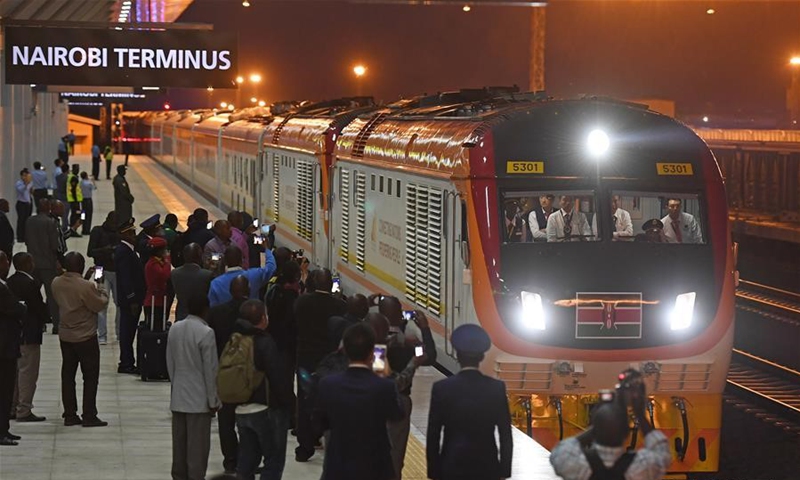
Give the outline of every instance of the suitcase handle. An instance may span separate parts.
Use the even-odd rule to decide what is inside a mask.
[[[167,309],[166,311],[167,303],[167,295],[164,295],[163,299],[162,310],[162,331],[166,331],[167,321],[166,322],[167,314]],[[154,315],[155,311],[155,294],[151,298],[151,310],[150,323],[149,327],[151,331],[154,331],[155,319]]]

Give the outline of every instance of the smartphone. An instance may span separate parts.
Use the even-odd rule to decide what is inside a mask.
[[[261,230],[262,234],[267,235],[269,234],[273,225],[268,225],[264,224],[266,225],[261,225]]]
[[[372,367],[374,372],[383,372],[386,367],[386,353],[387,347],[383,344],[376,344],[374,347],[374,357]]]
[[[253,227],[258,228],[259,226],[259,219],[257,218],[255,218],[252,223]]]
[[[213,222],[211,221],[210,220],[207,224],[207,229],[212,229],[213,225]]]
[[[213,253],[211,257],[212,261],[218,261],[221,259],[221,255],[217,253]]]
[[[265,240],[263,236],[259,235],[255,236],[254,237],[254,245],[263,245]]]
[[[97,281],[101,280],[103,277],[104,267],[100,266],[95,266],[94,276],[94,280]]]
[[[341,291],[340,284],[340,280],[338,277],[334,277],[333,280],[332,286],[331,293],[338,293]]]
[[[86,216],[85,212],[82,212],[80,216],[81,221],[82,220],[86,220]]]
[[[416,316],[416,315],[415,311],[411,310],[404,310],[403,313],[403,318],[407,321],[411,321],[415,320]]]
[[[422,356],[424,353],[423,346],[416,346],[415,349],[415,356],[418,357]]]

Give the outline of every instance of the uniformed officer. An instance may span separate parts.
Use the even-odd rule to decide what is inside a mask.
[[[117,167],[118,174],[114,178],[112,183],[114,189],[115,209],[119,225],[126,223],[132,216],[132,207],[134,198],[130,191],[129,185],[125,178],[126,172],[126,168],[123,164]]]
[[[136,252],[139,254],[142,264],[145,265],[152,255],[152,249],[149,242],[155,237],[163,237],[164,235],[163,229],[160,220],[160,214],[155,214],[145,220],[139,225],[142,229],[136,238]]]
[[[658,219],[651,219],[644,223],[642,227],[645,233],[646,241],[653,243],[668,243],[664,233],[664,225],[662,221]]]
[[[428,478],[436,480],[502,479],[511,477],[512,452],[513,448],[510,415],[504,382],[483,375],[479,370],[480,363],[491,346],[491,341],[487,333],[478,325],[468,324],[458,327],[452,334],[451,341],[456,351],[461,370],[458,374],[435,383],[432,387],[428,426],[427,454]],[[499,460],[494,428],[499,431]],[[440,441],[444,428],[444,442]]]

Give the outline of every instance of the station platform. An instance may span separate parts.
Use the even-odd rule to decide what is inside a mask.
[[[42,346],[40,373],[33,412],[48,419],[39,423],[11,423],[11,431],[23,438],[16,447],[0,447],[0,479],[51,480],[162,480],[170,478],[172,448],[171,439],[170,387],[168,382],[142,382],[137,376],[116,374],[119,351],[113,324],[115,306],[109,305],[109,344],[101,346],[101,368],[97,404],[100,418],[110,423],[106,428],[63,427],[60,382],[61,355],[57,336],[46,332]],[[146,156],[130,156],[127,179],[135,199],[133,210],[137,223],[155,213],[176,213],[183,230],[188,216],[198,206],[208,209],[211,220],[224,217],[224,213]],[[424,446],[431,386],[444,376],[434,368],[426,367],[417,371],[412,392],[412,424],[403,476],[404,480],[422,480],[427,478]],[[557,479],[548,461],[549,452],[520,431],[514,429],[513,479]],[[295,438],[290,435],[283,478],[290,480],[318,480],[322,471],[323,452],[318,452],[306,464],[294,461]],[[94,199],[94,225],[100,225],[114,205],[112,182],[104,179],[97,183]],[[216,424],[212,422],[211,450],[207,478],[224,478]],[[86,254],[89,236],[68,239],[68,249]],[[70,160],[88,171],[91,167],[89,157],[77,156]],[[80,374],[76,380],[80,406],[81,383]],[[113,171],[124,157],[116,156]],[[24,251],[25,245],[15,245],[15,251]]]

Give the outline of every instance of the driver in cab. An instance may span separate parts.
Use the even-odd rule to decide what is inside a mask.
[[[549,216],[546,229],[548,242],[580,241],[593,238],[592,231],[585,215],[574,209],[574,196],[563,195],[559,197],[561,209],[559,211]]]

